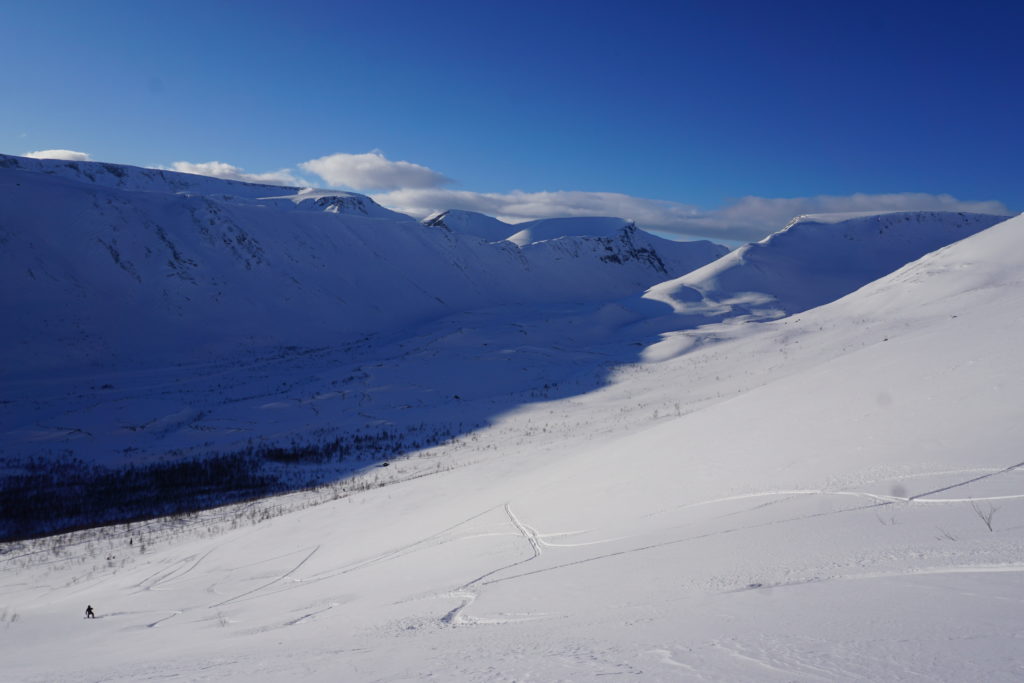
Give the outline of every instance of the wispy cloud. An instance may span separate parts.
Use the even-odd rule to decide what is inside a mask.
[[[448,177],[427,167],[409,162],[388,160],[380,151],[375,150],[364,154],[337,153],[298,164],[301,168],[319,176],[330,185],[345,187],[360,191],[382,190],[437,188],[452,182]]]
[[[912,193],[832,195],[783,198],[745,196],[711,210],[688,204],[608,192],[569,191],[484,193],[442,187],[452,182],[448,177],[427,167],[406,161],[390,161],[378,150],[363,154],[337,153],[297,164],[301,169],[321,177],[327,185],[363,191],[379,191],[370,196],[383,206],[420,218],[449,209],[476,211],[512,223],[542,218],[576,216],[613,216],[633,220],[643,228],[690,238],[697,237],[737,241],[756,241],[785,226],[793,217],[806,214],[869,211],[930,210],[1009,214],[1007,207],[999,201],[965,201],[947,194]],[[194,163],[181,161],[173,164],[173,170],[241,181],[294,186],[311,185],[290,168],[264,173],[249,173],[233,165],[217,161]],[[51,150],[34,154],[82,154],[65,150]]]
[[[419,217],[447,209],[469,210],[487,214],[512,223],[540,218],[570,216],[616,216],[632,220],[642,227],[688,237],[698,236],[741,241],[757,240],[781,228],[793,217],[806,214],[864,211],[933,210],[1009,214],[1007,208],[999,201],[963,201],[944,194],[910,193],[789,198],[744,197],[719,209],[704,210],[692,205],[614,193],[578,191],[487,193],[439,189],[401,189],[372,196],[377,202],[389,208]]]
[[[91,157],[87,153],[63,149],[52,149],[50,150],[42,150],[25,153],[23,156],[36,159],[54,159],[72,161],[92,161]]]
[[[444,209],[457,209],[478,211],[512,223],[541,218],[573,216],[614,216],[632,219],[639,223],[656,227],[678,223],[699,215],[699,209],[693,206],[668,201],[640,198],[618,193],[573,191],[489,193],[440,189],[401,189],[372,195],[375,200],[390,208],[419,217]]]
[[[247,173],[243,169],[224,162],[215,161],[196,163],[184,161],[173,162],[171,169],[180,172],[214,177],[224,179],[267,184],[298,187],[305,187],[309,185],[308,181],[298,177],[289,169],[283,169],[276,171],[264,173]]]

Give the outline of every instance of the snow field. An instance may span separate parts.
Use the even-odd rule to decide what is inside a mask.
[[[454,469],[403,481],[391,469],[415,466],[415,455],[385,468],[393,483],[303,509],[298,493],[294,512],[204,533],[199,517],[140,552],[124,545],[131,532],[114,530],[104,546],[74,548],[4,574],[0,600],[20,617],[5,627],[5,666],[15,680],[89,679],[138,680],[174,674],[196,680],[239,678],[268,681],[298,675],[311,680],[595,680],[614,675],[656,680],[1017,680],[1024,672],[1020,610],[1024,595],[1024,473],[1019,452],[1022,361],[1013,340],[1021,338],[1021,286],[1009,252],[1022,223],[1017,219],[924,259],[840,301],[789,319],[760,325],[726,325],[688,333],[708,338],[660,358],[619,367],[602,389],[521,406],[477,433],[472,447],[452,454]],[[78,619],[86,602],[98,608],[96,623]],[[57,641],[69,655],[65,662],[48,656]]]

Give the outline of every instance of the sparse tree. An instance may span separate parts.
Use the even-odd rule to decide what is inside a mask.
[[[991,533],[993,530],[993,525],[992,520],[995,513],[999,508],[988,502],[987,510],[982,509],[975,500],[971,500],[971,506],[974,511]]]

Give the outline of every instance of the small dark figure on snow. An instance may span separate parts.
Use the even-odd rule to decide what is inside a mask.
[[[94,619],[95,617],[94,611],[92,606],[88,605],[85,611],[85,614],[86,618],[90,618]]]

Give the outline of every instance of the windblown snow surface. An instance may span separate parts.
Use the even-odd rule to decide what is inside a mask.
[[[235,396],[207,426],[248,430],[262,419],[289,424],[372,419],[400,424],[407,412],[438,418],[465,410],[483,423],[434,448],[405,452],[384,467],[370,465],[333,485],[182,517],[108,527],[0,546],[0,642],[4,680],[249,680],[253,681],[586,680],[832,681],[836,680],[1011,681],[1024,677],[1024,454],[1023,280],[1024,218],[1017,217],[935,251],[830,303],[771,321],[709,314],[701,327],[656,295],[603,303],[497,307],[460,313],[352,346],[209,365],[81,376],[83,399],[40,396],[37,406],[116,405],[85,386],[106,383],[119,398],[180,405]],[[96,620],[82,619],[86,603],[96,607]]]

